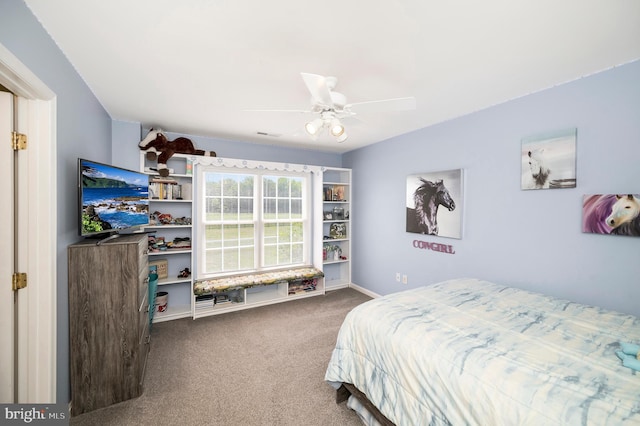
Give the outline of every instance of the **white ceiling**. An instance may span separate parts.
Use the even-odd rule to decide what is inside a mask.
[[[640,0],[449,0],[326,0],[322,1],[288,0],[254,1],[170,0],[24,0],[114,120],[138,122],[173,132],[332,152],[344,152],[422,128],[640,58]],[[309,109],[310,96],[300,76],[302,72],[338,77],[336,90],[344,94],[350,103],[411,96],[416,97],[416,111],[358,114],[359,121],[346,123],[349,139],[340,145],[327,135],[313,142],[302,129],[310,114],[246,111],[250,109]]]

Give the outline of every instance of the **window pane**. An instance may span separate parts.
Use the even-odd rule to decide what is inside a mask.
[[[302,243],[298,243],[300,244],[293,244],[292,247],[292,263],[299,263],[303,262],[304,258],[304,247]]]
[[[227,221],[238,221],[238,198],[223,198],[223,213],[222,220]]]
[[[224,247],[237,247],[238,245],[239,228],[238,225],[233,224],[231,225],[224,225],[223,230],[223,243]]]
[[[279,243],[283,243],[290,242],[291,240],[291,234],[292,230],[291,228],[291,224],[287,223],[283,223],[278,225],[278,241]]]
[[[255,232],[254,231],[255,227],[254,224],[241,224],[239,227],[239,245],[244,247],[245,246],[254,246],[254,236]]]
[[[254,183],[255,177],[251,175],[245,175],[240,182],[240,188],[239,195],[243,197],[249,197],[253,198],[254,194]]]
[[[296,242],[302,242],[303,240],[303,223],[301,222],[295,222],[291,224],[291,241]]]
[[[225,175],[225,178],[223,182],[223,195],[227,197],[237,197],[239,192],[238,187],[238,181],[239,177],[233,176]]]
[[[205,195],[210,196],[221,196],[221,181],[222,175],[215,173],[205,173]]]
[[[301,198],[302,196],[302,184],[303,182],[302,178],[291,178],[291,197],[294,198]]]
[[[217,198],[206,198],[205,213],[205,221],[217,221],[221,219],[221,199],[216,197]]]
[[[243,270],[253,269],[255,264],[254,253],[254,247],[253,246],[249,247],[244,247],[240,249],[240,263],[239,267]]]
[[[277,239],[277,224],[274,223],[264,224],[264,233],[263,237],[264,241],[264,244],[276,244],[278,240]]]
[[[289,199],[278,199],[278,216],[277,214],[278,219],[288,219],[290,218],[289,207]]]
[[[263,180],[263,196],[266,197],[275,197],[276,195],[276,183],[274,177],[264,177]]]
[[[287,199],[290,195],[290,179],[286,177],[279,177],[278,180],[277,196],[280,197],[287,197]]]
[[[277,261],[277,246],[273,245],[271,246],[265,246],[264,249],[264,266],[274,266],[278,264]]]
[[[231,249],[223,249],[223,270],[227,271],[239,270],[239,261],[238,250],[235,248]]]
[[[293,199],[295,200],[291,200],[291,218],[294,219],[298,219],[302,218],[302,200],[301,200]]]
[[[221,272],[221,268],[222,264],[221,263],[222,259],[220,250],[207,250],[205,253],[205,271],[209,273]]]
[[[253,220],[253,198],[241,198],[239,201],[239,212],[240,214],[239,219],[244,221],[247,220]]]
[[[274,199],[265,199],[263,203],[264,207],[263,208],[263,219],[268,220],[274,220],[276,217],[276,200]]]
[[[278,247],[278,264],[286,264],[291,263],[290,249],[290,245],[282,245]]]
[[[205,249],[216,248],[222,248],[222,235],[221,226],[217,225],[206,225],[205,228]]]

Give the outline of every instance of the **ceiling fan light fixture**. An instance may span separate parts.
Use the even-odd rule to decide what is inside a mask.
[[[341,143],[345,141],[348,137],[347,133],[343,131],[343,133],[339,136],[336,139],[338,143]]]
[[[331,120],[330,129],[330,133],[335,137],[339,137],[345,133],[345,128],[337,118],[335,118]]]
[[[309,122],[305,124],[305,130],[312,136],[317,134],[324,124],[322,119],[316,119],[314,120]]]

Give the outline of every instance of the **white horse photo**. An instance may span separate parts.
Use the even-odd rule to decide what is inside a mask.
[[[544,153],[544,149],[542,148],[528,151],[528,162],[531,175],[531,182],[532,188],[538,189],[549,188],[549,178],[551,171],[545,160]]]

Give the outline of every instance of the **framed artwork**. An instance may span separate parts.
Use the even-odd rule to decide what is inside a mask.
[[[444,237],[462,239],[463,175],[463,169],[456,169],[437,172],[430,172],[411,175],[407,177],[406,186],[406,232],[440,236]]]
[[[595,233],[600,234],[633,236],[640,237],[640,194],[592,194],[594,195],[583,195],[582,231],[586,233]]]
[[[573,128],[566,130],[523,138],[521,146],[521,189],[525,190],[538,189],[565,188],[576,188],[576,138],[577,130]]]

